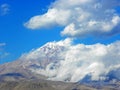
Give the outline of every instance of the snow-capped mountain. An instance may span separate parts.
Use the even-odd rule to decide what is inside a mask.
[[[55,42],[52,42],[48,43],[41,47],[31,51],[29,53],[23,54],[20,58],[20,60],[24,62],[25,60],[27,64],[28,63],[35,64],[44,68],[49,64],[51,63],[55,63],[60,61],[64,59],[61,54],[62,54],[63,51],[64,53],[65,48],[66,50],[65,46],[58,44],[53,43]]]
[[[13,80],[20,79],[44,79],[56,81],[76,82],[87,82],[87,83],[103,81],[106,82],[117,82],[120,80],[119,76],[120,76],[119,62],[120,50],[119,46],[120,42],[116,42],[112,44],[108,45],[99,44],[89,45],[85,45],[81,44],[75,45],[72,44],[72,40],[68,39],[65,40],[57,42],[50,42],[46,44],[39,48],[33,50],[29,52],[24,54],[17,60],[13,62],[0,65],[0,75],[5,78],[11,76]],[[114,60],[113,62],[113,58],[114,56]],[[17,77],[12,77],[15,76]]]
[[[60,54],[62,52],[65,50],[65,47],[59,43],[57,44],[54,43],[56,42],[52,42],[48,43],[39,48],[36,49],[31,51],[28,53],[23,54],[19,59],[13,62],[8,63],[1,65],[0,66],[0,75],[5,76],[3,75],[8,76],[6,75],[11,76],[18,75],[22,77],[23,78],[45,78],[45,77],[37,73],[36,72],[35,74],[36,70],[40,70],[42,69],[44,70],[48,64],[52,63],[56,63],[63,59]],[[27,77],[28,76],[30,77]]]

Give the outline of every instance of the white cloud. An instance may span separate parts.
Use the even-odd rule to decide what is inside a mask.
[[[66,39],[56,42],[52,42],[48,43],[42,47],[41,47],[23,55],[22,55],[21,59],[23,59],[39,61],[44,68],[38,69],[30,69],[33,71],[37,73],[42,74],[48,77],[48,79],[52,80],[65,81],[76,82],[86,77],[84,76],[90,75],[92,80],[96,80],[109,78],[106,75],[113,70],[117,68],[120,68],[120,58],[119,60],[120,54],[120,41],[112,43],[107,45],[101,44],[100,43],[92,45],[78,44],[76,45],[72,44],[72,39]],[[42,15],[38,15],[33,17],[27,22],[24,25],[28,28],[32,29],[36,29],[46,27],[51,27],[56,25],[63,26],[64,30],[60,32],[62,33],[60,34],[68,36],[73,37],[79,37],[89,35],[98,36],[102,36],[113,35],[119,33],[120,25],[120,15],[116,12],[115,8],[120,5],[120,1],[118,0],[56,0],[50,7],[46,13]]]
[[[90,45],[80,44],[74,45],[71,39],[67,39],[56,42],[50,42],[39,48],[34,50],[29,53],[24,54],[24,55],[20,58],[24,60],[25,59],[34,61],[33,63],[37,61],[37,63],[38,61],[40,66],[44,66],[44,68],[35,68],[37,69],[31,68],[31,69],[33,72],[41,74],[47,76],[49,80],[65,81],[76,82],[85,78],[85,76],[89,75],[91,76],[91,80],[97,80],[109,78],[106,76],[109,72],[115,69],[120,68],[120,41],[115,42],[111,44],[106,45],[98,43],[96,44]],[[42,61],[42,65],[41,63]]]
[[[66,28],[60,33],[63,35],[65,35],[75,37],[79,37],[87,35],[92,35],[96,36],[97,34],[106,36],[107,35],[112,35],[117,33],[120,31],[118,30],[120,27],[120,18],[119,14],[115,11],[115,7],[119,6],[120,5],[120,1],[118,0],[66,0],[56,0],[51,6],[49,10],[48,8],[48,12],[42,15],[38,15],[33,17],[26,23],[25,24],[26,27],[32,29],[36,29],[44,27],[48,27],[56,25],[64,26]]]
[[[5,4],[0,5],[0,15],[3,15],[1,16],[8,14],[8,13],[10,10],[10,6],[9,5],[5,3]]]

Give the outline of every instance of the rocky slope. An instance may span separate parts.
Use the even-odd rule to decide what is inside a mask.
[[[115,85],[107,85],[99,87],[87,85],[74,83],[70,83],[58,82],[59,81],[55,82],[53,81],[39,80],[25,80],[20,81],[8,81],[0,82],[0,90],[120,90],[120,83],[119,83]]]

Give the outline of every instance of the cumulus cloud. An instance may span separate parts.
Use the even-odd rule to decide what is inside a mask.
[[[23,60],[27,58],[27,60],[31,60],[31,58],[33,62],[33,59],[35,63],[37,61],[48,62],[46,63],[44,68],[31,68],[31,69],[33,72],[47,76],[49,80],[65,81],[76,82],[77,82],[84,79],[87,75],[91,76],[90,80],[105,80],[109,78],[108,73],[119,68],[120,68],[120,41],[117,41],[113,43],[106,45],[98,43],[96,44],[90,45],[80,44],[74,45],[73,40],[69,39],[65,39],[57,42],[50,42],[39,48],[31,51],[31,52],[25,54],[20,58],[23,59]],[[40,66],[43,64],[39,64]],[[48,61],[49,59],[49,63]]]
[[[10,6],[9,5],[5,3],[5,4],[0,5],[0,15],[3,15],[1,16],[8,14],[8,13],[10,10]]]
[[[94,36],[98,35],[102,35],[106,36],[107,35],[111,35],[115,34],[119,32],[120,24],[120,17],[118,13],[116,12],[115,8],[119,6],[120,6],[120,1],[118,0],[66,0],[68,1],[62,0],[56,0],[50,7],[46,13],[42,15],[38,15],[33,17],[27,22],[24,25],[28,28],[33,29],[37,29],[39,28],[52,26],[56,25],[63,26],[65,27],[63,31],[60,33],[63,35],[65,35],[73,37],[79,37],[87,35],[94,35]]]

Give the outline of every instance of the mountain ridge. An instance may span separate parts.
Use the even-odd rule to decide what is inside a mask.
[[[27,54],[22,55],[19,59],[13,62],[8,63],[1,65],[0,66],[0,82],[4,83],[4,84],[9,86],[10,82],[14,84],[15,83],[17,83],[18,86],[21,85],[21,82],[25,82],[29,83],[28,86],[32,84],[31,83],[35,82],[38,86],[39,81],[40,83],[43,81],[46,83],[50,83],[49,86],[50,88],[51,86],[52,90],[60,90],[52,87],[53,85],[51,82],[57,83],[61,82],[59,81],[49,79],[49,75],[47,76],[46,74],[50,74],[51,72],[46,73],[44,70],[48,70],[52,71],[57,68],[58,68],[60,63],[58,62],[62,62],[64,58],[65,57],[61,57],[61,51],[63,55],[65,53],[63,52],[69,48],[69,46],[66,46],[60,43],[52,42],[54,43],[48,43],[41,47],[37,49],[33,50]],[[97,81],[93,80],[92,82],[91,77],[89,74],[88,76],[86,75],[83,79],[78,82],[71,82],[71,86],[68,85],[68,87],[66,87],[71,89],[62,89],[65,90],[79,90],[82,86],[80,85],[83,85],[84,88],[93,88],[87,90],[94,90],[92,89],[98,90],[96,89],[106,90],[103,88],[111,88],[114,90],[119,90],[120,88],[120,81],[118,78],[119,75],[115,73],[119,71],[120,71],[119,67],[118,69],[114,70],[113,70],[106,75],[110,76],[111,74],[111,77],[106,80],[99,80]],[[64,88],[63,82],[66,85],[70,83],[68,78],[67,78],[68,80],[64,81],[63,80],[60,84],[61,88],[63,87],[61,86],[62,84]],[[78,87],[76,88],[74,88],[74,85],[78,85]],[[37,89],[40,88],[39,85]],[[81,46],[83,47],[82,44]],[[13,90],[15,89],[10,89]],[[53,75],[52,77],[54,77]],[[36,85],[35,87],[37,87]],[[14,88],[16,88],[15,86]],[[43,88],[42,90],[44,90]],[[47,90],[46,88],[45,90]]]

